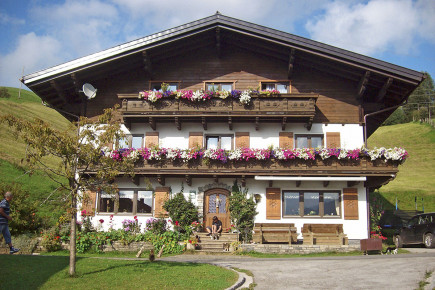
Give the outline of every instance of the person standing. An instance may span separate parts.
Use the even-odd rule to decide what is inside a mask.
[[[13,196],[11,192],[7,192],[4,194],[4,198],[0,203],[0,231],[2,234],[4,238],[7,245],[9,246],[10,250],[10,254],[13,254],[19,251],[19,249],[13,247],[11,239],[11,235],[9,229],[8,222],[12,219],[10,215],[10,206],[9,202],[11,201]]]

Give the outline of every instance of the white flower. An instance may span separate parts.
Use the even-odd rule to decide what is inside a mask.
[[[230,152],[228,159],[233,160],[237,160],[241,158],[242,153],[241,149],[237,148],[239,149],[236,149]]]
[[[340,155],[339,153],[338,159],[343,159],[347,158],[347,150],[345,149],[341,149],[340,151]]]
[[[204,100],[203,95],[203,93],[202,92],[197,90],[198,91],[193,92],[192,99],[193,101],[197,101]]]
[[[230,94],[230,92],[225,90],[223,90],[219,92],[219,98],[224,99],[226,99]]]
[[[156,102],[158,100],[157,97],[157,92],[155,91],[151,91],[153,92],[150,92],[148,96],[148,100],[151,102]]]
[[[168,159],[175,160],[177,158],[178,154],[178,150],[176,149],[168,148],[166,155],[167,160]]]
[[[240,96],[240,100],[239,98],[240,103],[244,104],[248,104],[249,103],[251,99],[250,95],[248,91],[243,91],[241,95]]]
[[[319,153],[319,154],[322,159],[323,160],[324,160],[330,157],[329,150],[325,148],[322,148]]]

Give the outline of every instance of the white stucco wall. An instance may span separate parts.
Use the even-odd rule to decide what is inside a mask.
[[[359,220],[345,220],[343,212],[343,202],[341,202],[340,217],[328,218],[304,217],[305,218],[283,217],[278,220],[270,220],[266,219],[266,203],[265,188],[269,186],[268,181],[258,181],[251,179],[247,179],[246,187],[249,189],[248,194],[259,194],[263,197],[257,205],[257,215],[254,222],[261,223],[294,223],[297,228],[297,232],[300,233],[304,223],[314,223],[343,224],[343,228],[349,239],[363,239],[368,237],[367,228],[368,230],[366,204],[366,194],[363,184],[357,185],[358,191],[358,200]],[[330,182],[327,188],[323,187],[323,182],[302,182],[300,186],[296,187],[295,181],[273,181],[273,187],[277,187],[282,190],[291,190],[295,191],[302,190],[336,190],[342,195],[342,189],[347,187],[346,182]],[[170,186],[173,193],[180,192],[182,181],[184,185],[184,194],[187,199],[190,195],[190,190],[195,192],[191,195],[194,204],[198,205],[197,200],[198,188],[214,183],[213,179],[199,178],[194,178],[192,186],[188,186],[182,178],[166,178],[166,186]],[[145,179],[141,177],[139,186],[135,185],[127,177],[116,181],[120,189],[127,188],[145,189]],[[123,219],[134,219],[132,214],[117,213],[113,217],[113,224],[114,228],[121,228]],[[93,220],[94,224],[98,225],[100,219],[104,219],[103,228],[107,230],[109,226],[110,213],[97,213]],[[153,216],[150,214],[138,214],[136,215],[144,230],[146,221]],[[218,183],[223,183],[231,187],[234,181],[234,178],[220,178]],[[153,187],[161,187],[154,178],[150,178]],[[303,235],[299,234],[298,239],[301,239]]]

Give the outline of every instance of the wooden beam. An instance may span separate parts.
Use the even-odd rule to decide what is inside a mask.
[[[153,130],[154,132],[156,129],[156,123],[155,118],[151,117],[150,116],[148,121],[150,126]]]
[[[132,182],[137,186],[141,185],[140,184],[140,180],[139,175],[135,175],[132,179]]]
[[[282,122],[282,131],[285,131],[287,121],[287,117],[283,117]]]
[[[220,29],[218,26],[215,31],[216,31],[216,50],[218,58],[221,58],[221,40]]]
[[[296,187],[300,187],[301,183],[301,181],[299,180],[297,181],[296,182]]]
[[[393,79],[392,78],[388,78],[380,90],[376,98],[376,101],[374,102],[381,102],[385,96],[388,89],[391,85],[393,81]]]
[[[218,183],[219,180],[217,175],[213,175],[214,182],[217,183]]]
[[[201,117],[202,124],[203,126],[203,128],[206,132],[207,128],[207,124],[206,117]]]
[[[347,187],[352,187],[360,183],[358,182],[360,181],[348,181],[347,183]]]
[[[312,127],[313,121],[313,117],[309,117],[308,121],[307,122],[307,130],[310,131]]]
[[[157,174],[157,180],[160,185],[164,186],[165,184],[165,177],[159,174],[158,176]]]
[[[329,183],[329,181],[323,181],[323,187],[326,187],[324,188],[328,187]]]
[[[295,49],[293,48],[291,48],[289,57],[288,74],[288,79],[291,79],[293,73],[294,67],[295,53]]]
[[[258,131],[259,129],[259,117],[256,117],[255,120],[255,130]]]
[[[192,179],[191,175],[185,175],[185,180],[187,185],[192,186]]]
[[[179,118],[180,117],[175,117],[175,124],[177,128],[177,130],[179,130],[180,132],[181,128],[181,122]]]
[[[81,82],[77,76],[77,74],[76,73],[72,73],[70,76],[73,82],[75,93],[76,91],[77,96],[81,96],[78,94],[80,94],[81,86]]]
[[[272,188],[273,186],[273,182],[271,179],[269,182],[269,188]]]
[[[370,75],[370,71],[366,71],[362,77],[361,78],[357,88],[357,93],[358,99],[362,99],[364,93],[366,89],[367,85]]]
[[[232,132],[233,128],[232,117],[228,117],[228,120],[229,130],[231,130]]]

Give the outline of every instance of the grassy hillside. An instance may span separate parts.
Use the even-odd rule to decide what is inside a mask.
[[[15,183],[21,184],[22,188],[29,192],[31,201],[37,201],[40,206],[40,215],[45,218],[52,219],[53,213],[59,213],[60,200],[58,200],[59,194],[55,191],[58,186],[54,182],[37,172],[30,177],[25,166],[21,161],[25,155],[26,146],[23,141],[15,137],[12,130],[5,124],[0,124],[0,134],[2,137],[2,142],[0,142],[0,183],[6,184]],[[18,88],[7,88],[12,97],[6,99],[4,98],[0,99],[0,115],[11,114],[30,120],[37,118],[41,118],[50,124],[56,129],[61,130],[67,130],[71,126],[70,122],[57,112],[52,109],[42,105],[41,99],[32,92],[25,90],[21,90],[21,98],[18,98]],[[55,158],[47,158],[47,164],[54,166],[58,164],[59,160]]]
[[[415,209],[414,199],[417,197],[418,203],[418,209],[421,210],[422,206],[421,197],[424,201],[425,211],[435,211],[435,130],[426,124],[411,123],[380,127],[368,140],[368,147],[402,147],[406,149],[410,155],[403,165],[399,166],[399,173],[395,180],[386,185],[381,187],[379,191],[388,202],[395,205],[396,196],[399,201],[399,208],[406,209]]]

